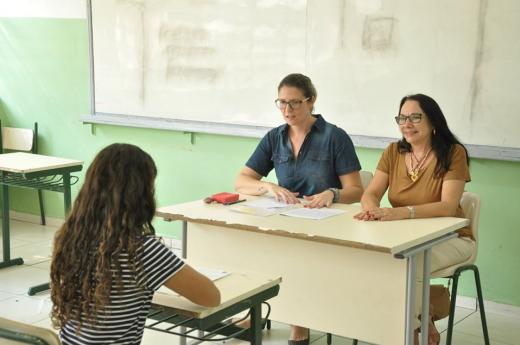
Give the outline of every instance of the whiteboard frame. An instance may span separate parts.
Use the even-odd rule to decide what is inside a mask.
[[[187,120],[170,118],[165,118],[96,112],[95,105],[95,84],[94,55],[91,0],[86,0],[87,12],[88,36],[89,46],[90,80],[90,114],[81,116],[81,121],[85,124],[98,124],[157,129],[179,131],[193,133],[203,133],[244,137],[261,138],[273,127],[234,124],[226,123]],[[520,161],[520,148],[505,147],[469,144],[465,144],[471,158],[477,158],[508,161]],[[380,149],[386,148],[390,143],[399,140],[396,138],[356,135],[349,134],[355,146],[358,147]]]

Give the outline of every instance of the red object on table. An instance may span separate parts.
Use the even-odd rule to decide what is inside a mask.
[[[222,192],[220,193],[218,193],[211,196],[211,200],[212,199],[220,203],[225,204],[234,202],[238,201],[239,197],[239,194],[234,193]]]

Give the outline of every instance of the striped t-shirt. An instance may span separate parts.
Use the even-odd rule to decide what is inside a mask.
[[[114,279],[114,284],[111,289],[111,296],[109,304],[99,310],[97,316],[98,324],[93,326],[86,322],[82,324],[79,335],[75,332],[79,322],[69,321],[60,331],[60,338],[63,344],[140,344],[144,329],[145,321],[150,308],[153,295],[164,283],[184,266],[184,262],[155,237],[150,236],[143,238],[143,245],[136,251],[136,263],[142,267],[141,274],[134,273],[128,263],[128,254],[121,254],[119,260],[122,272],[122,289],[116,286],[117,279]],[[113,272],[117,272],[114,265]]]

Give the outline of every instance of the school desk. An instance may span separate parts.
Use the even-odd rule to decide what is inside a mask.
[[[253,345],[261,345],[261,305],[278,294],[281,280],[280,276],[266,276],[248,272],[231,272],[228,276],[219,279],[214,282],[221,294],[221,304],[217,307],[205,307],[197,305],[163,287],[154,294],[152,309],[148,316],[147,328],[181,336],[181,343],[186,344],[186,338],[201,340],[221,341],[236,337],[249,341]],[[243,329],[236,326],[221,322],[230,317],[248,309],[251,316],[251,329]],[[193,333],[194,329],[203,332],[197,335]],[[202,262],[198,265],[207,267],[208,263]],[[195,264],[190,259],[190,265]]]
[[[70,173],[80,171],[84,162],[78,160],[74,160],[42,155],[22,152],[0,154],[0,173],[1,171],[0,183],[2,186],[2,228],[3,250],[3,260],[0,264],[0,269],[3,268],[23,264],[23,258],[10,258],[9,190],[10,186],[33,189],[38,189],[54,191],[63,193],[64,197],[64,206],[65,214],[67,214],[71,205],[71,184],[76,181]],[[29,295],[48,289],[48,283],[29,288]]]
[[[227,270],[253,270],[261,273],[281,276],[284,282],[280,295],[272,300],[272,320],[302,326],[321,331],[378,344],[413,344],[415,289],[415,266],[418,254],[425,253],[423,281],[429,282],[430,249],[435,244],[456,236],[454,231],[468,224],[467,219],[449,217],[392,221],[388,222],[366,222],[353,219],[353,215],[360,211],[360,205],[334,204],[335,208],[345,209],[346,213],[322,220],[311,220],[278,215],[262,217],[228,211],[231,206],[216,204],[204,204],[201,200],[159,208],[156,214],[166,220],[183,220],[183,252],[187,259],[210,263]],[[424,301],[429,301],[429,286],[424,284],[422,293]],[[422,303],[422,313],[427,316],[429,303]],[[423,319],[422,329],[427,330],[427,318]]]

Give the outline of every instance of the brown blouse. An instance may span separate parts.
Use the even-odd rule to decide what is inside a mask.
[[[465,151],[462,146],[457,144],[453,152],[451,164],[448,170],[441,179],[434,176],[437,159],[434,155],[427,165],[422,168],[419,172],[417,180],[414,183],[409,177],[405,161],[406,153],[399,153],[397,144],[396,142],[389,145],[383,154],[378,164],[377,169],[389,175],[389,183],[388,198],[392,207],[399,207],[437,202],[441,201],[441,196],[443,181],[448,180],[461,180],[467,182],[471,181]],[[461,237],[469,237],[473,238],[471,230],[468,226],[457,231]],[[459,204],[455,217],[464,218],[464,213]]]

